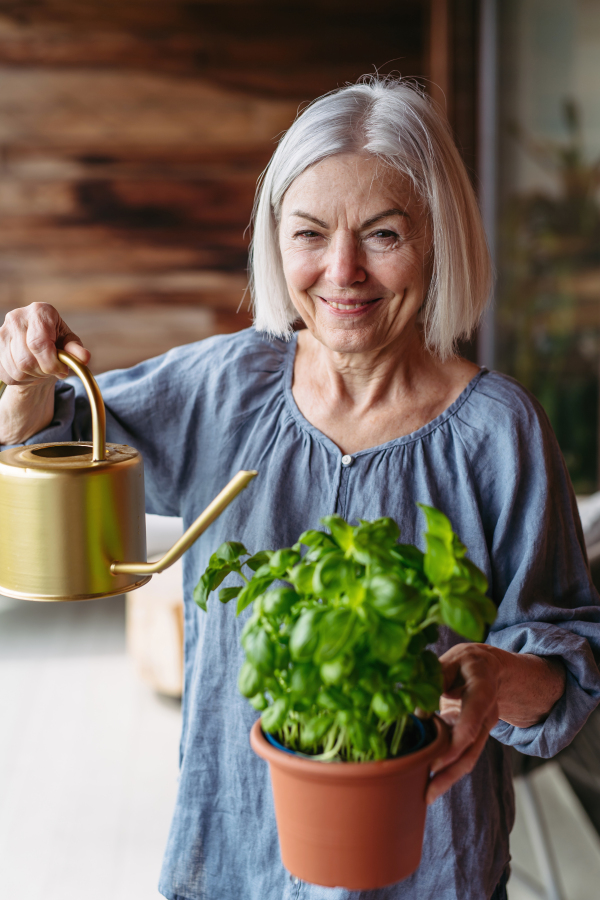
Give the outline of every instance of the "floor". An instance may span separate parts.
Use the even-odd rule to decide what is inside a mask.
[[[137,679],[125,654],[123,601],[119,599],[73,604],[34,604],[0,598],[0,889],[3,900],[158,900],[157,880],[176,790],[180,704],[156,696]],[[557,764],[551,762],[533,774],[560,868],[564,900],[592,900],[600,894],[600,842]],[[530,890],[514,875],[509,884],[509,900],[536,900],[539,875],[523,815],[522,786],[517,784],[518,815],[512,842],[513,859],[535,889]]]
[[[40,604],[0,599],[0,894],[3,900],[153,900],[159,896],[156,886],[176,791],[180,713],[179,703],[160,699],[136,679],[125,653],[123,602],[121,598],[72,604]]]

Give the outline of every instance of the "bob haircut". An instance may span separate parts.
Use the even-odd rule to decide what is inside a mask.
[[[250,287],[254,308],[256,329],[277,338],[290,339],[299,316],[290,299],[283,272],[278,236],[282,200],[288,188],[306,169],[324,159],[342,153],[359,153],[375,157],[407,179],[426,206],[432,234],[432,277],[420,315],[426,347],[443,360],[455,354],[458,340],[470,336],[484,311],[491,289],[491,262],[477,201],[466,171],[444,118],[417,86],[402,79],[366,76],[357,83],[331,92],[309,104],[284,135],[259,182],[252,218],[253,234],[250,255]]]

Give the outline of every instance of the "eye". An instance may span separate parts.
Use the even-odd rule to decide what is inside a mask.
[[[380,240],[398,240],[400,236],[395,231],[388,229],[380,229],[372,233],[368,236]]]
[[[317,232],[309,230],[303,230],[295,233],[293,238],[302,239],[309,241],[320,238],[322,236]]]

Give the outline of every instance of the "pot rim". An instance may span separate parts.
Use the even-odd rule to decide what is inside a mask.
[[[450,731],[448,725],[436,714],[433,718],[437,729],[437,736],[430,744],[415,752],[393,759],[363,762],[332,762],[320,760],[311,760],[278,750],[267,741],[262,731],[260,717],[253,725],[250,734],[251,747],[260,757],[280,768],[290,770],[320,779],[367,778],[394,774],[403,770],[410,770],[431,761],[445,752],[450,740]]]

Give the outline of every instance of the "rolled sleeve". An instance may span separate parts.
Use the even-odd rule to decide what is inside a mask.
[[[489,636],[488,643],[506,651],[530,654],[542,657],[560,658],[566,669],[565,691],[543,722],[523,729],[500,721],[491,733],[493,737],[527,755],[549,758],[554,756],[569,744],[600,700],[600,674],[590,641],[584,635],[553,624],[538,622],[506,628]],[[595,621],[578,623],[578,632],[586,631],[589,623],[589,636],[595,643],[600,627],[598,621],[600,610],[597,606],[593,611]],[[584,612],[588,618],[592,611],[589,607]]]
[[[482,484],[491,485],[483,506],[489,556],[490,593],[499,611],[486,642],[505,651],[557,658],[563,661],[567,673],[565,692],[542,722],[525,729],[500,721],[491,735],[525,754],[548,758],[565,748],[575,736],[600,700],[600,599],[591,579],[576,501],[566,467],[548,419],[538,403],[517,386],[511,406],[512,420],[499,433],[494,449],[502,464],[502,478],[495,477],[492,462],[485,452],[477,459]]]

